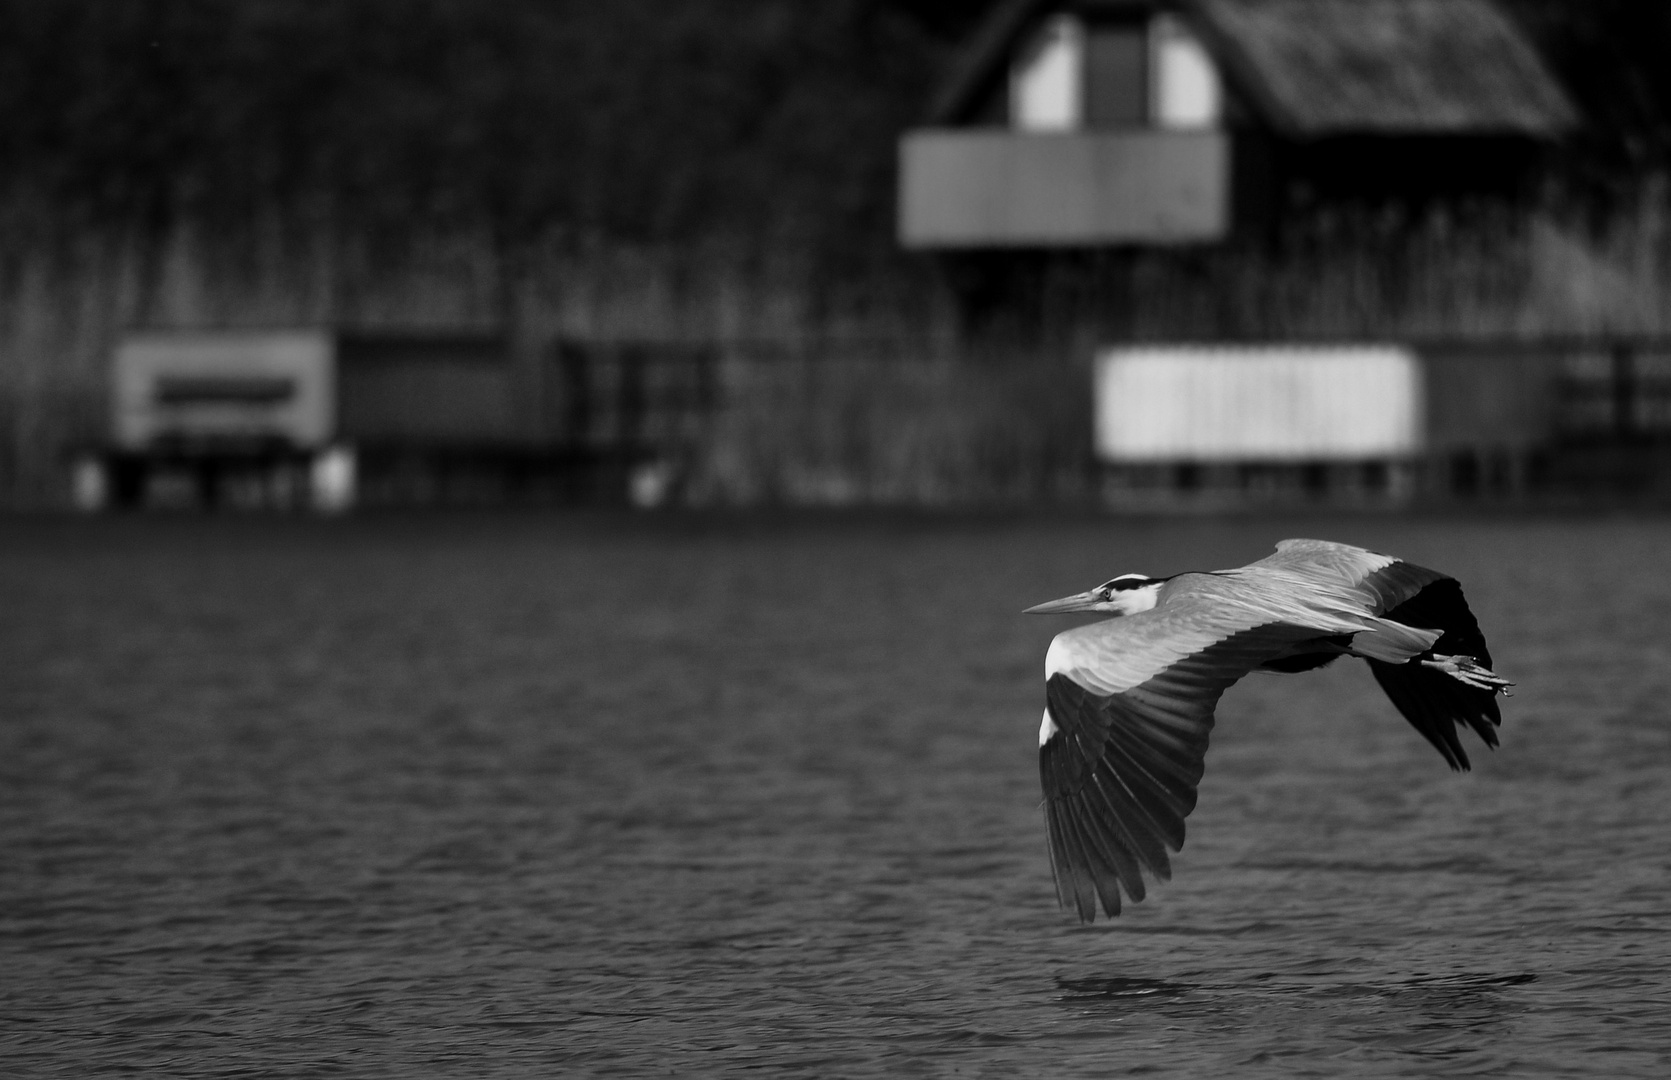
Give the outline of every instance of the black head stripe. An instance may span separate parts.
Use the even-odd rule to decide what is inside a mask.
[[[1126,574],[1111,580],[1098,587],[1100,591],[1125,591],[1143,588],[1156,583],[1156,580],[1140,574]]]

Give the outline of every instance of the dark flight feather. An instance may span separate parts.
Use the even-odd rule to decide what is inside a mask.
[[[1469,686],[1440,670],[1423,666],[1420,661],[1434,654],[1469,656],[1488,669],[1493,662],[1482,633],[1456,579],[1401,561],[1371,575],[1365,582],[1394,603],[1378,614],[1406,625],[1442,632],[1429,654],[1398,665],[1368,659],[1372,674],[1400,713],[1439,751],[1453,770],[1468,771],[1472,765],[1455,729],[1464,725],[1475,731],[1489,747],[1497,747],[1501,716],[1494,692]]]

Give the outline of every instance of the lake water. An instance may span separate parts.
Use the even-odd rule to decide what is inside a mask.
[[[889,516],[714,517],[509,514],[316,521],[248,518],[4,519],[0,531],[0,1075],[26,1077],[145,1071],[178,1077],[683,1075],[860,1076],[1671,1076],[1671,520],[1646,518],[1116,520]],[[1495,754],[1468,740],[1476,771],[1457,777],[1384,700],[1362,664],[1242,683],[1227,693],[1175,878],[1117,920],[1083,928],[1055,906],[1035,766],[1044,648],[1069,621],[1016,613],[1117,574],[1240,566],[1288,534],[1357,541],[1458,575],[1506,676],[1518,682]]]

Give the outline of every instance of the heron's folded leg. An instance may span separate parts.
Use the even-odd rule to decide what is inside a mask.
[[[1443,671],[1469,686],[1510,696],[1506,688],[1516,684],[1502,678],[1480,664],[1472,656],[1434,654],[1432,658],[1420,660],[1422,665]]]

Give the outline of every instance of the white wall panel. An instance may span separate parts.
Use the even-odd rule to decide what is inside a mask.
[[[1099,355],[1095,375],[1096,440],[1099,457],[1110,462],[1347,460],[1406,457],[1421,449],[1422,371],[1414,352],[1398,346],[1150,346],[1109,348]]]

